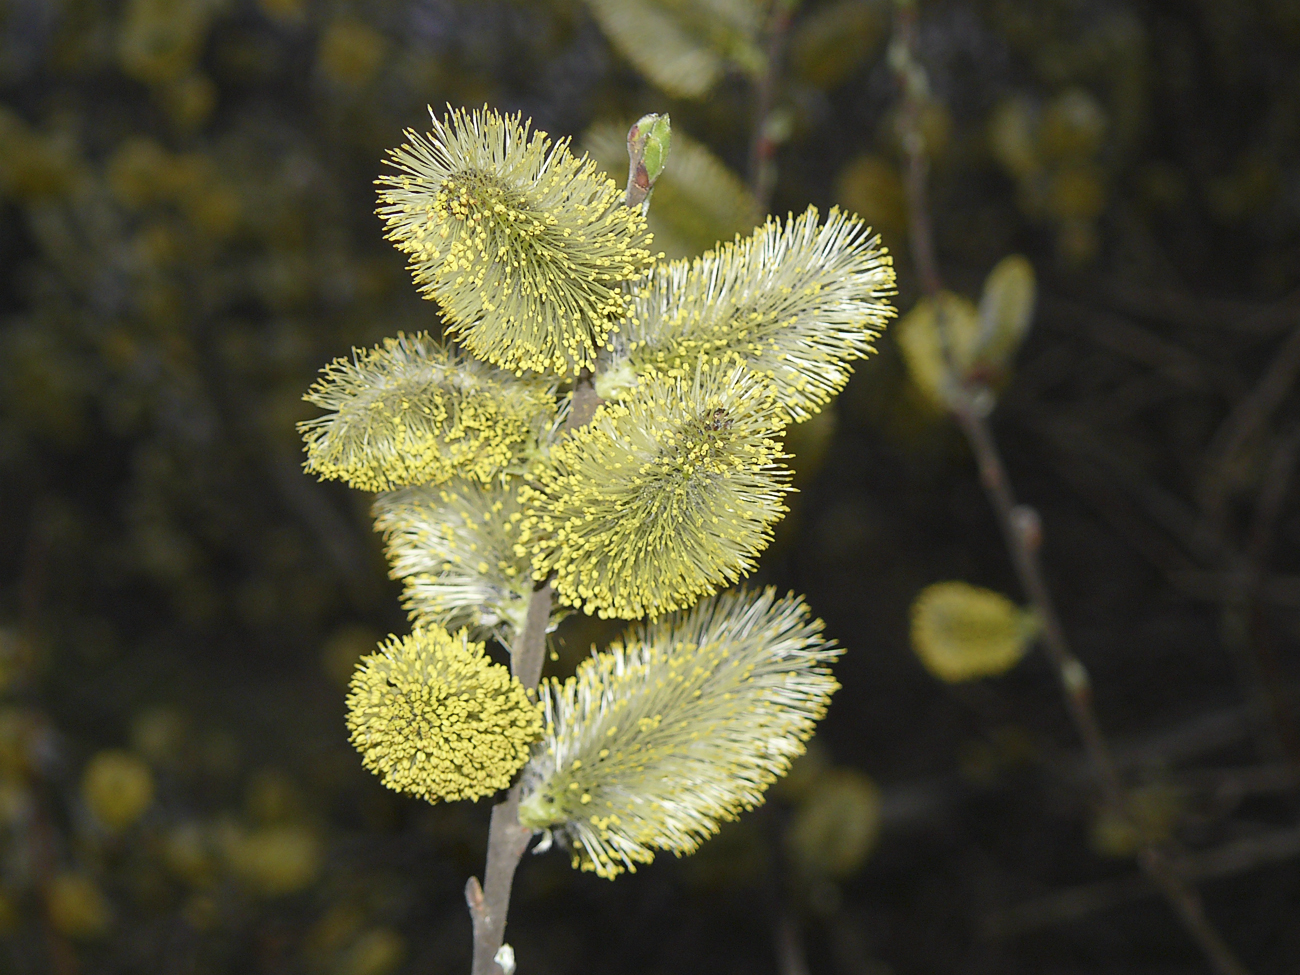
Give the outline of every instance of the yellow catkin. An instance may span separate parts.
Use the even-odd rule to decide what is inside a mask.
[[[596,353],[605,345],[615,322],[626,314],[628,302],[622,285],[642,275],[651,266],[650,239],[641,210],[623,206],[623,195],[589,158],[574,158],[565,139],[553,144],[545,133],[529,130],[529,123],[485,109],[471,112],[455,111],[441,121],[435,117],[428,136],[406,131],[409,143],[389,153],[396,172],[381,178],[379,214],[387,221],[388,239],[409,256],[411,270],[422,291],[441,304],[448,327],[475,355],[513,371],[532,370],[570,374],[594,366]]]
[[[332,362],[304,399],[331,412],[298,425],[307,449],[306,469],[324,479],[340,479],[361,490],[379,491],[426,483],[441,483],[458,474],[487,483],[532,450],[555,415],[553,389],[547,382],[520,379],[470,358],[423,335],[399,335],[374,348]]]
[[[944,681],[957,682],[1003,673],[1015,665],[1024,656],[1037,632],[1035,617],[1001,594],[990,590],[955,581],[934,584],[923,590],[912,603],[911,640],[916,653],[928,670]]]
[[[700,356],[723,363],[738,362],[772,382],[787,418],[800,421],[819,411],[849,381],[852,361],[874,353],[873,343],[895,312],[887,298],[894,293],[895,275],[891,259],[862,221],[832,208],[824,224],[819,222],[817,209],[810,207],[803,215],[783,222],[771,219],[751,235],[720,246],[702,257],[659,266],[636,298],[632,318],[616,339],[616,358],[627,357],[637,374],[652,370],[672,375],[689,373]]]
[[[82,782],[82,795],[88,807],[99,822],[112,831],[123,830],[135,823],[147,810],[153,801],[154,785],[152,774],[147,764],[137,756],[122,750],[110,749],[97,753],[86,766]]]
[[[522,627],[533,588],[530,561],[516,552],[521,517],[516,478],[485,485],[463,478],[456,478],[442,485],[410,488],[380,495],[373,505],[376,530],[383,532],[391,577],[404,581],[403,604],[415,626],[438,625],[450,630],[468,626],[473,636],[499,635],[507,644]]]
[[[519,496],[525,511],[519,550],[532,556],[535,579],[550,578],[560,601],[595,615],[636,619],[684,608],[748,573],[771,537],[771,526],[782,516],[790,473],[772,436],[782,428],[778,407],[767,384],[741,367],[700,366],[688,377],[648,376],[626,400],[602,407],[589,424],[552,448],[548,462],[533,468]]]
[[[735,591],[700,603],[690,612],[634,628],[607,652],[594,654],[563,684],[553,680],[542,688],[547,730],[524,774],[520,822],[534,829],[553,829],[569,845],[576,866],[609,878],[651,860],[658,849],[687,855],[726,821],[763,802],[763,793],[801,752],[838,685],[826,666],[842,651],[822,637],[822,627],[798,596],[779,598],[770,588],[760,592]]]
[[[390,637],[377,653],[363,657],[351,682],[347,722],[353,745],[362,753],[364,766],[379,775],[386,787],[431,801],[477,799],[504,789],[528,758],[530,744],[541,735],[541,713],[517,679],[485,655],[483,643],[471,643],[464,629],[453,635],[438,627],[418,629],[406,637]]]
[[[48,883],[46,890],[46,911],[51,927],[60,934],[76,940],[91,940],[103,937],[111,928],[113,917],[112,908],[99,886],[88,874],[78,871],[67,871],[55,875]]]

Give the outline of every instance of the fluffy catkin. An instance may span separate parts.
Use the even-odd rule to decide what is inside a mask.
[[[440,627],[418,628],[406,637],[392,637],[374,654],[363,657],[351,682],[347,721],[352,743],[362,753],[364,766],[379,775],[386,787],[432,801],[481,798],[505,788],[529,756],[529,745],[539,737],[542,728],[539,708],[505,666],[493,663],[484,653],[484,644],[470,642],[465,629],[452,636]]]
[[[594,365],[596,355],[629,305],[622,286],[651,267],[650,238],[640,209],[623,206],[623,193],[586,158],[574,158],[565,139],[556,143],[518,119],[484,111],[453,111],[443,121],[434,117],[429,135],[406,131],[408,143],[388,155],[397,172],[381,177],[379,214],[386,220],[389,239],[407,256],[420,289],[440,303],[449,327],[475,355],[513,371],[532,370],[571,374]]]
[[[533,587],[529,560],[515,553],[521,514],[517,496],[518,478],[511,478],[484,485],[460,477],[441,485],[416,487],[378,495],[373,506],[376,530],[383,532],[392,578],[403,580],[403,605],[415,626],[468,627],[476,638],[496,634],[508,643],[523,624]]]
[[[758,592],[736,591],[706,600],[687,613],[633,629],[607,652],[594,654],[563,685],[553,680],[541,689],[547,729],[524,772],[520,820],[526,827],[558,830],[570,845],[576,866],[609,878],[652,859],[656,850],[689,854],[723,822],[760,803],[765,790],[800,753],[838,686],[826,665],[842,652],[822,637],[822,627],[799,597],[776,598],[771,588]]]
[[[649,375],[623,402],[602,406],[589,424],[554,445],[546,462],[533,467],[519,496],[525,511],[519,551],[532,557],[535,579],[550,578],[560,601],[595,615],[637,619],[686,607],[749,572],[771,536],[771,526],[782,516],[790,473],[772,436],[782,428],[779,410],[767,383],[740,367],[699,366],[688,376]]]
[[[542,381],[519,379],[421,335],[398,335],[375,347],[332,362],[304,399],[330,412],[298,425],[307,449],[306,469],[324,479],[340,479],[363,491],[384,491],[414,484],[443,482],[458,474],[487,482],[530,451],[555,416],[553,386]]]
[[[1037,617],[998,592],[956,581],[929,585],[914,600],[911,610],[911,638],[915,652],[930,672],[946,682],[957,682],[1003,673],[1017,664],[1030,647],[1038,631]]]
[[[723,364],[739,362],[773,382],[783,411],[790,420],[800,421],[819,411],[849,381],[851,362],[873,353],[873,343],[895,311],[887,299],[895,293],[892,260],[861,220],[832,208],[824,224],[819,222],[817,210],[811,206],[803,215],[783,222],[770,219],[749,237],[737,239],[695,259],[660,265],[637,295],[631,319],[617,339],[615,361],[627,357],[634,373],[689,374],[700,357]]]

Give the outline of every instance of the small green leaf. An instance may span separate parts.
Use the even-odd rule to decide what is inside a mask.
[[[654,247],[671,259],[695,256],[723,241],[729,241],[737,235],[747,235],[762,221],[758,205],[742,180],[700,143],[678,129],[671,133],[672,160],[655,182],[653,202],[646,217],[654,239]],[[583,147],[606,173],[620,182],[627,176],[626,140],[627,125],[601,121],[591,127],[583,139]],[[656,179],[650,167],[652,157],[647,145],[646,165],[649,178]]]
[[[987,277],[979,304],[980,338],[975,365],[986,373],[989,379],[996,381],[1007,374],[1011,362],[1023,341],[1033,317],[1036,295],[1035,275],[1031,263],[1023,255],[1010,255],[1000,260]]]

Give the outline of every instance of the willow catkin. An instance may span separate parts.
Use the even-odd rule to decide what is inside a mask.
[[[553,388],[545,381],[520,379],[471,358],[423,335],[397,335],[376,347],[333,361],[304,399],[330,412],[298,425],[307,449],[306,469],[324,479],[340,479],[361,490],[384,491],[415,484],[444,482],[457,474],[487,482],[530,451],[555,415]]]
[[[547,729],[524,773],[519,818],[526,827],[557,830],[569,844],[576,866],[610,878],[652,859],[656,849],[689,854],[723,822],[762,802],[764,791],[800,753],[838,686],[827,666],[842,651],[822,636],[822,626],[798,596],[777,597],[770,587],[760,592],[731,591],[657,623],[637,626],[606,652],[594,654],[563,684],[553,680],[541,688]]]
[[[376,530],[383,533],[391,578],[403,580],[403,605],[415,626],[439,625],[451,631],[466,626],[476,638],[497,634],[508,642],[522,628],[533,587],[530,561],[515,552],[522,517],[518,497],[519,478],[499,479],[488,486],[465,478],[456,478],[441,485],[414,487],[378,495],[373,506]]]
[[[532,557],[535,579],[550,578],[560,601],[595,615],[636,619],[686,607],[748,573],[771,537],[771,527],[787,509],[781,501],[789,490],[790,473],[772,436],[782,429],[779,408],[767,384],[741,367],[699,366],[689,376],[649,376],[624,401],[603,406],[588,425],[552,447],[548,460],[531,470],[520,497],[525,512],[519,549]]]
[[[724,244],[692,261],[678,261],[657,267],[636,298],[632,316],[616,344],[638,375],[652,370],[672,375],[689,373],[700,356],[717,363],[740,363],[770,381],[786,417],[799,422],[820,410],[849,381],[852,361],[867,357],[894,310],[888,299],[894,292],[895,274],[890,257],[862,221],[833,208],[823,224],[812,206],[803,215],[783,221],[770,219],[750,236]]]
[[[565,139],[553,144],[545,133],[529,130],[529,123],[485,109],[471,112],[456,110],[441,120],[433,118],[429,135],[406,131],[408,143],[388,155],[397,172],[381,177],[379,214],[387,223],[389,239],[410,258],[410,266],[420,289],[440,303],[449,328],[475,355],[513,371],[532,370],[571,375],[595,365],[595,355],[629,307],[623,284],[642,275],[651,265],[650,238],[640,209],[623,206],[623,192],[586,157],[574,158]]]
[[[375,653],[362,658],[351,684],[347,721],[353,745],[362,753],[364,766],[379,775],[385,787],[433,801],[477,799],[505,788],[528,758],[530,745],[542,733],[540,710],[510,671],[485,655],[484,644],[470,642],[464,629],[453,636],[438,626],[417,629],[406,637],[392,637]]]

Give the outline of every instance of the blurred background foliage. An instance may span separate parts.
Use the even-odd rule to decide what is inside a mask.
[[[302,475],[295,422],[313,414],[300,398],[322,363],[402,329],[438,328],[372,214],[380,154],[444,103],[515,110],[586,148],[619,180],[626,120],[670,110],[675,148],[650,214],[662,251],[688,257],[774,213],[838,204],[865,216],[899,258],[901,312],[915,305],[895,84],[885,57],[893,7],[877,0],[403,0],[0,0],[0,971],[420,974],[467,971],[470,944],[462,883],[482,866],[487,804],[430,806],[383,791],[345,741],[342,694],[355,659],[404,622],[362,499]],[[948,286],[972,300],[999,259],[1021,252],[1037,271],[1039,312],[994,417],[1022,494],[1043,512],[1048,570],[1133,789],[1128,818],[1097,814],[1047,666],[1032,656],[1008,676],[951,686],[934,679],[908,648],[908,604],[925,585],[957,577],[1015,595],[1014,578],[960,438],[908,376],[892,335],[832,410],[790,432],[801,493],[759,577],[802,592],[849,651],[836,670],[843,685],[818,741],[770,801],[683,862],[663,862],[614,884],[571,872],[562,855],[529,858],[519,873],[509,935],[526,973],[1175,971],[1200,964],[1164,906],[1132,882],[1128,857],[1141,842],[1177,835],[1195,851],[1212,915],[1256,972],[1291,972],[1300,953],[1296,714],[1300,516],[1289,489],[1300,438],[1300,4],[1293,0],[929,0],[921,3],[918,54],[931,78],[921,124],[932,167],[932,216]],[[564,673],[610,628],[574,617],[556,635],[554,673]]]

